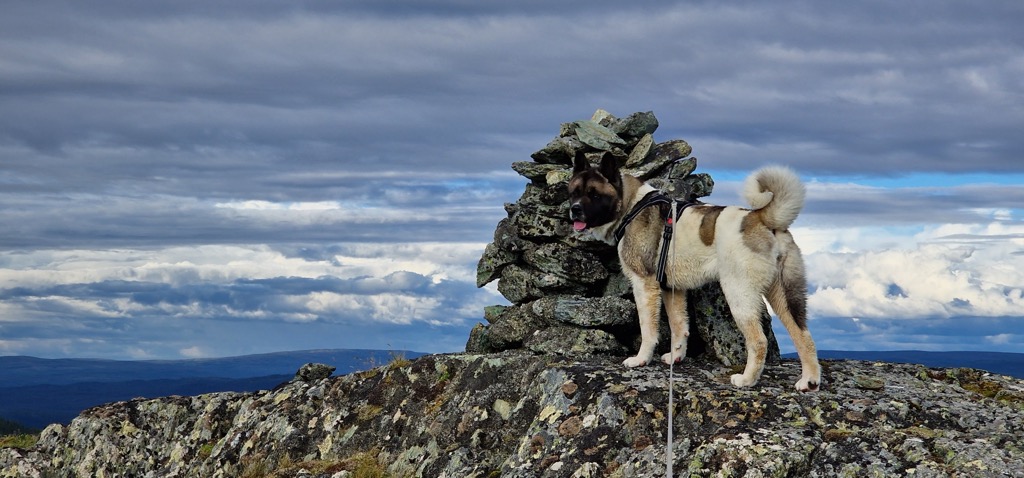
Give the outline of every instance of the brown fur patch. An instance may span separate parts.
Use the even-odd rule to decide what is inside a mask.
[[[705,246],[709,246],[714,243],[715,233],[715,229],[718,217],[725,208],[722,206],[702,206],[696,209],[696,212],[704,214],[701,223],[699,231],[699,236],[702,242]]]
[[[618,197],[618,192],[612,184],[607,182],[595,183],[591,182],[590,184],[592,185],[591,191],[595,192],[601,195],[609,197]]]
[[[771,231],[763,224],[758,211],[751,211],[742,219],[740,231],[742,235],[744,244],[751,250],[760,254],[766,254],[770,252],[772,248],[774,236]]]
[[[782,277],[782,284],[787,307],[795,322],[799,329],[803,330],[807,330],[807,286],[802,263],[802,258],[798,257],[794,258],[792,263],[787,263],[788,254],[780,258]]]
[[[619,257],[624,267],[628,267],[638,275],[649,276],[656,273],[660,239],[661,222],[656,208],[649,208],[636,217],[627,228],[627,232],[623,239],[624,244],[621,249],[624,253]]]
[[[574,175],[571,179],[568,185],[568,190],[569,188],[570,193],[575,193],[581,186],[584,180],[580,175]]]

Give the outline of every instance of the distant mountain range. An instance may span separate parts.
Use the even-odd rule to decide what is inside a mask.
[[[31,428],[42,428],[51,423],[68,423],[83,410],[100,404],[140,397],[151,398],[172,395],[189,395],[225,391],[245,392],[271,388],[292,378],[297,370],[305,363],[325,363],[336,367],[335,375],[347,374],[387,364],[397,357],[412,359],[424,354],[405,351],[359,350],[310,350],[224,358],[162,361],[126,361],[83,359],[44,359],[20,356],[0,357],[0,417]],[[1024,354],[987,352],[855,351],[818,351],[821,359],[845,359],[922,364],[931,367],[964,367],[981,369],[1000,374],[1024,378]],[[785,354],[789,359],[796,354]]]
[[[347,350],[314,350],[274,353],[223,358],[158,361],[128,361],[85,359],[45,359],[21,356],[0,356],[0,417],[31,428],[42,428],[51,423],[68,423],[83,410],[100,404],[140,397],[151,398],[172,395],[194,395],[213,392],[230,391],[246,392],[272,388],[290,379],[303,364],[312,362],[329,364],[336,367],[335,375],[347,374],[387,364],[397,357],[412,359],[424,354],[410,351]]]

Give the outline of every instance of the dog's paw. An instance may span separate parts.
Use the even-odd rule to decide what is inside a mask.
[[[666,353],[662,355],[661,360],[666,364],[671,365],[673,362],[677,364],[683,361],[683,355],[676,355],[674,358],[672,353]]]
[[[756,379],[751,380],[746,378],[743,374],[735,374],[731,376],[731,381],[732,385],[742,388],[750,387],[757,383]]]
[[[646,365],[649,360],[642,358],[638,356],[633,356],[635,357],[630,357],[623,361],[623,365],[627,367],[632,368]]]
[[[816,381],[805,378],[801,378],[795,385],[796,390],[803,392],[811,392],[818,391],[820,387],[820,381]]]

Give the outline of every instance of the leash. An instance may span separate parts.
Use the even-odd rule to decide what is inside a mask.
[[[674,460],[673,439],[673,414],[674,402],[673,398],[674,386],[674,373],[673,369],[675,360],[670,360],[669,389],[669,403],[667,416],[668,422],[666,454],[666,478],[673,478],[673,464]]]
[[[682,343],[674,348],[670,348],[670,369],[668,385],[669,389],[669,395],[667,419],[668,423],[666,453],[666,478],[673,478],[673,465],[674,461],[673,438],[674,421],[673,417],[674,405],[674,367],[675,361],[673,355],[676,349],[681,348]],[[673,233],[680,213],[677,202],[673,201],[671,205],[671,213],[667,220],[665,231],[663,234],[664,241],[659,262],[658,277],[662,288],[664,289],[666,285],[665,280],[665,263],[670,240]],[[693,203],[685,203],[681,209],[684,209]],[[673,285],[672,289],[673,293],[675,289]]]

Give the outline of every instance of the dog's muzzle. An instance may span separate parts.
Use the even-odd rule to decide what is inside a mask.
[[[587,227],[585,215],[582,205],[578,203],[575,203],[570,206],[569,216],[573,223],[573,228],[577,231],[583,231]]]
[[[582,205],[578,203],[573,203],[570,208],[570,219],[575,221],[582,218],[584,211]]]

